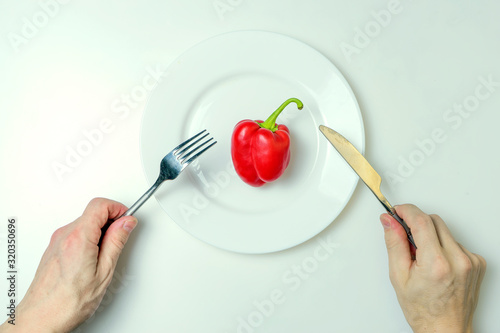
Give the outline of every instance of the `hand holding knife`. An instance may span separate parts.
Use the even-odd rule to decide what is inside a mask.
[[[399,222],[406,232],[409,242],[417,249],[410,229],[407,225],[397,214],[393,207],[380,191],[381,180],[382,180],[380,176],[357,149],[344,137],[335,131],[320,124],[319,129],[340,154],[358,175],[361,179],[370,189],[378,199],[390,215]]]

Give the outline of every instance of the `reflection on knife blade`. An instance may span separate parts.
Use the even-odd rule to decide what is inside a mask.
[[[382,180],[380,176],[373,168],[359,151],[344,137],[332,129],[320,124],[319,129],[362,180],[370,189],[378,199],[390,215],[394,217],[403,227],[407,234],[408,239],[412,245],[416,248],[410,229],[404,221],[397,215],[395,210],[382,193],[380,189],[381,181]]]

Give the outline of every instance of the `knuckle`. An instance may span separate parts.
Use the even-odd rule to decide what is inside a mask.
[[[106,199],[102,197],[95,197],[90,201],[93,202],[97,203],[101,203],[105,201],[106,201]]]
[[[435,259],[433,266],[432,272],[434,278],[439,281],[446,280],[449,278],[452,273],[452,268],[450,262],[442,255],[438,255]]]
[[[404,214],[413,210],[415,206],[407,203],[408,204],[399,204],[395,206],[394,207],[398,213]]]
[[[404,204],[397,205],[397,207],[405,209],[414,208],[416,208],[416,206],[412,204],[408,203]]]
[[[61,228],[56,229],[53,233],[51,237],[51,243],[53,243],[60,239],[62,236],[64,232],[64,227],[59,227]]]
[[[104,198],[100,197],[95,197],[97,198],[94,198],[89,202],[88,207],[91,208],[98,210],[102,208],[106,205],[108,200]]]
[[[487,266],[487,262],[483,256],[476,254],[476,255],[478,258],[480,262],[481,267],[484,269],[486,269]]]
[[[467,255],[465,253],[458,255],[457,255],[456,259],[460,273],[467,275],[468,274],[473,270],[473,262],[471,258]]]
[[[432,223],[431,217],[425,214],[420,214],[416,216],[415,216],[413,221],[415,226],[418,228],[426,228],[430,226],[433,222]]]
[[[472,265],[472,268],[477,269],[481,266],[480,261],[476,254],[471,253],[471,255],[469,257],[470,260]]]
[[[442,220],[442,218],[437,214],[430,214],[429,216],[432,220],[436,221],[434,220]]]
[[[90,200],[92,201],[89,202],[89,206],[94,206],[99,204],[99,202],[103,199],[99,197],[96,197]]]

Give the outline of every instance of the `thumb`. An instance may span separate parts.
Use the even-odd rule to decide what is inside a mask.
[[[406,234],[402,226],[392,217],[388,214],[383,214],[379,217],[384,228],[384,234],[388,255],[390,276],[393,283],[402,279],[407,279],[412,262],[410,249]]]
[[[119,219],[111,223],[111,224],[103,236],[98,259],[98,270],[106,274],[114,271],[119,257],[128,239],[130,234],[137,224],[137,219],[132,216],[127,216]]]

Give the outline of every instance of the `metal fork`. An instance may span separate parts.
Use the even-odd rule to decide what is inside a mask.
[[[203,130],[189,139],[180,144],[163,158],[160,165],[160,173],[154,185],[139,199],[120,217],[133,215],[156,191],[164,181],[176,179],[179,174],[192,162],[211,147],[217,143],[212,137],[199,144],[197,144],[210,134],[205,130]]]

